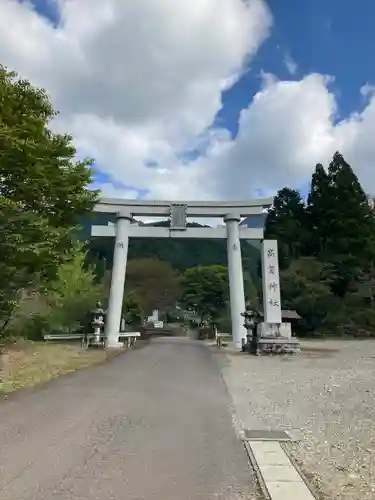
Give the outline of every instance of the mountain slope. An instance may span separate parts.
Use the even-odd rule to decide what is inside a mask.
[[[176,270],[181,271],[195,266],[218,265],[227,265],[227,255],[226,240],[205,239],[141,238],[130,238],[128,259],[145,258],[157,258],[169,262]],[[96,213],[89,219],[81,220],[82,230],[80,234],[80,239],[89,240],[88,246],[90,254],[92,260],[106,261],[106,267],[111,269],[113,261],[113,250],[114,242],[113,238],[91,238],[91,224],[104,225],[115,221],[115,216],[111,214]],[[258,271],[260,259],[260,251],[246,241],[242,241],[241,245],[244,270],[250,274],[254,282],[258,281]],[[165,220],[147,225],[167,227],[170,222]],[[188,227],[205,227],[196,223],[189,223]]]

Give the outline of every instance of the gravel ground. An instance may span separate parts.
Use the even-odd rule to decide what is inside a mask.
[[[316,489],[319,499],[370,500],[375,498],[375,341],[309,341],[302,344],[301,355],[276,357],[252,357],[238,353],[228,353],[229,365],[223,368],[223,373],[228,389],[232,396],[238,419],[245,428],[256,429],[291,430],[302,440],[286,445],[287,449]]]

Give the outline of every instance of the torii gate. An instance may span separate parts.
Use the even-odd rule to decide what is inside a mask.
[[[95,212],[117,214],[116,224],[105,226],[92,225],[91,236],[102,237],[115,237],[114,255],[108,309],[105,328],[107,347],[118,347],[129,240],[130,237],[161,238],[204,238],[227,239],[228,266],[232,331],[233,339],[239,349],[242,344],[242,340],[246,335],[241,314],[245,311],[245,301],[240,239],[262,241],[263,295],[265,323],[281,323],[280,293],[277,245],[276,240],[263,240],[264,233],[263,228],[250,228],[238,224],[242,218],[261,213],[272,205],[273,198],[229,202],[187,201],[186,202],[133,200],[102,198],[94,208]],[[187,227],[187,217],[224,218],[225,226],[213,228],[207,227]],[[137,216],[141,216],[170,218],[170,227],[157,227],[140,225],[133,219]]]

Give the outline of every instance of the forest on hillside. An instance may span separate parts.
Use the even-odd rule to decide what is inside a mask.
[[[227,266],[227,255],[226,240],[204,239],[184,239],[130,238],[128,260],[156,258],[169,263],[175,270],[180,272],[198,266],[208,266],[212,265]],[[113,238],[90,238],[88,245],[91,262],[95,263],[98,270],[98,276],[102,277],[105,271],[112,268],[114,243]],[[246,241],[241,241],[241,246],[244,271],[249,274],[255,285],[259,280],[260,250]],[[111,219],[105,214],[98,214],[100,218],[93,217],[84,221],[82,233],[86,238],[89,234],[89,227],[91,223],[100,224],[106,224]],[[151,224],[155,226],[167,226],[169,221],[162,221]],[[204,227],[196,223],[190,223],[189,227]]]

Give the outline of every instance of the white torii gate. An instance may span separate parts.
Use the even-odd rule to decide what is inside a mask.
[[[242,340],[246,335],[241,313],[245,311],[245,301],[240,239],[263,241],[263,228],[249,228],[238,224],[242,218],[261,213],[272,205],[273,198],[251,200],[242,202],[221,202],[189,201],[185,202],[112,199],[103,198],[94,208],[95,212],[117,214],[116,224],[104,226],[92,225],[91,236],[102,237],[115,237],[114,255],[108,309],[106,321],[106,333],[107,347],[118,347],[129,240],[130,237],[161,238],[227,238],[227,245],[231,319],[233,340],[239,349],[242,344]],[[277,242],[268,240],[263,242],[262,248],[264,309],[266,322],[281,323],[278,259],[277,258]],[[226,227],[207,228],[186,227],[186,217],[223,218]],[[160,227],[139,225],[133,218],[137,216],[160,217],[170,217],[170,227]]]

